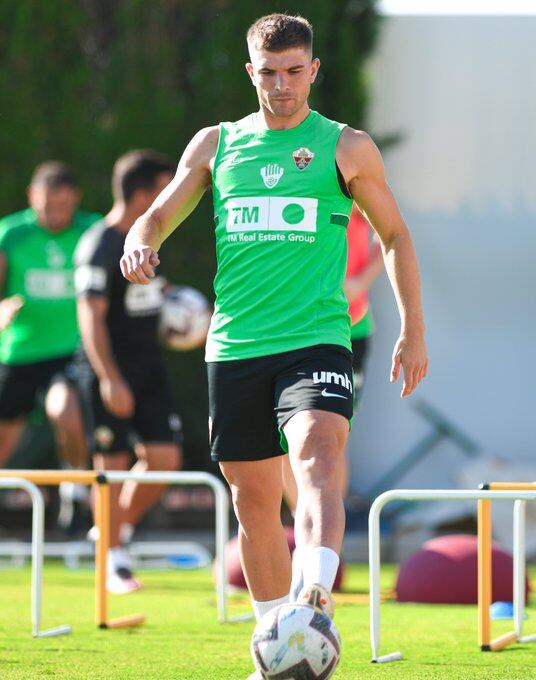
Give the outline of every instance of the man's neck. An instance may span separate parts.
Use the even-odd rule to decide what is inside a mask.
[[[105,217],[105,222],[110,226],[112,226],[122,233],[126,234],[137,218],[125,203],[119,202],[115,202],[108,214]]]
[[[256,114],[259,128],[262,128],[272,130],[285,130],[295,128],[306,119],[310,112],[309,104],[306,101],[304,104],[297,112],[290,116],[284,117],[279,117],[274,115],[264,107],[262,105]]]

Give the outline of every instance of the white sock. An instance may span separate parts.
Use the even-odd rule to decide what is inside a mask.
[[[303,551],[302,567],[304,586],[309,587],[315,584],[319,584],[331,592],[335,579],[339,565],[339,555],[331,549],[326,547],[315,547]]]
[[[276,607],[285,604],[289,601],[288,594],[282,597],[277,599],[266,601],[257,601],[252,599],[252,604],[256,620],[258,621],[267,613]]]
[[[113,572],[120,568],[126,568],[130,569],[131,567],[130,559],[125,549],[121,546],[117,546],[109,549],[108,553],[107,562],[108,571]]]
[[[303,587],[303,575],[300,557],[300,551],[296,547],[292,555],[292,577],[289,596],[289,602],[296,602],[299,593]]]

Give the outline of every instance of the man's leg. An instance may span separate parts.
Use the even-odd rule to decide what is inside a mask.
[[[140,484],[129,480],[122,485],[119,501],[122,513],[123,520],[125,524],[135,527],[148,510],[156,503],[167,485]],[[132,468],[132,472],[145,472],[150,470],[163,471],[176,471],[180,469],[182,452],[180,447],[170,442],[154,443],[137,444],[135,450],[138,460]]]
[[[45,411],[54,428],[55,438],[61,460],[69,464],[74,468],[85,468],[88,462],[88,454],[79,401],[76,390],[64,380],[54,382],[47,393],[45,401]]]
[[[280,513],[282,494],[281,457],[275,457],[258,461],[243,461],[221,462],[220,467],[231,489],[234,508],[239,524],[239,547],[241,563],[258,618],[282,601],[288,598],[291,576],[291,566],[290,553],[281,522]]]
[[[15,448],[26,422],[25,418],[20,417],[12,420],[0,420],[0,467],[4,467],[8,461]]]
[[[344,530],[344,509],[341,491],[341,469],[344,464],[345,446],[348,435],[348,420],[341,415],[319,410],[304,410],[294,415],[284,426],[284,433],[288,441],[290,459],[298,489],[298,498],[295,516],[295,535],[304,584],[306,588],[318,582],[329,592],[332,588],[339,562],[339,556]]]

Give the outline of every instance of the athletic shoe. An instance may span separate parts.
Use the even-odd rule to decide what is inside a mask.
[[[302,589],[297,599],[297,604],[310,605],[319,611],[323,612],[332,619],[334,615],[334,610],[335,606],[333,598],[326,588],[319,584],[315,584],[310,587]]]
[[[141,585],[139,581],[135,579],[131,570],[126,567],[120,567],[111,572],[109,572],[107,576],[107,591],[113,594],[126,594],[140,589]]]

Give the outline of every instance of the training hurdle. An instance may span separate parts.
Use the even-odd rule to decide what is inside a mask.
[[[140,625],[145,619],[145,615],[137,614],[116,619],[108,619],[108,594],[106,588],[107,555],[109,547],[110,492],[109,483],[121,483],[129,480],[147,484],[186,485],[208,485],[215,494],[215,539],[217,566],[216,580],[218,621],[223,622],[232,622],[244,620],[244,616],[228,617],[228,595],[225,547],[229,537],[228,517],[229,513],[229,502],[226,487],[216,476],[203,472],[175,472],[155,471],[140,473],[116,471],[105,472],[70,470],[46,471],[24,470],[0,470],[0,479],[14,477],[42,485],[57,485],[65,481],[87,485],[95,485],[96,492],[95,509],[95,522],[98,529],[98,536],[95,547],[95,616],[98,627],[104,629],[110,629]]]
[[[478,546],[479,618],[479,643],[482,651],[498,651],[513,643],[519,642],[523,643],[536,642],[536,635],[523,636],[523,621],[525,606],[526,561],[525,544],[526,500],[519,499],[514,502],[513,525],[513,591],[514,631],[491,640],[491,624],[490,607],[492,603],[492,515],[490,500],[478,500],[478,531],[479,535]],[[523,483],[496,482],[480,485],[480,489],[494,491],[536,491],[536,483]]]
[[[32,503],[32,550],[31,563],[32,567],[31,586],[31,612],[32,634],[35,638],[53,637],[71,633],[73,629],[68,624],[45,630],[40,630],[42,596],[42,577],[44,534],[44,506],[43,495],[36,485],[26,479],[10,477],[0,478],[0,489],[21,489],[26,491],[30,496]]]
[[[387,491],[376,498],[371,507],[369,514],[369,577],[370,599],[370,635],[373,663],[384,663],[403,659],[403,653],[399,651],[380,656],[380,569],[381,565],[380,546],[380,518],[382,510],[390,501],[485,501],[489,502],[497,500],[510,501],[536,501],[536,485],[528,485],[531,489],[521,490],[422,490],[403,489]],[[484,513],[484,527],[480,527],[481,515],[479,525],[479,549],[481,541],[485,541],[487,534],[486,517]],[[479,579],[479,601],[484,606],[485,599],[483,595],[483,580]],[[479,628],[479,640],[482,640],[482,632]],[[491,549],[491,534],[489,534],[490,551]],[[488,576],[491,584],[491,569]],[[489,562],[491,566],[491,553]]]

